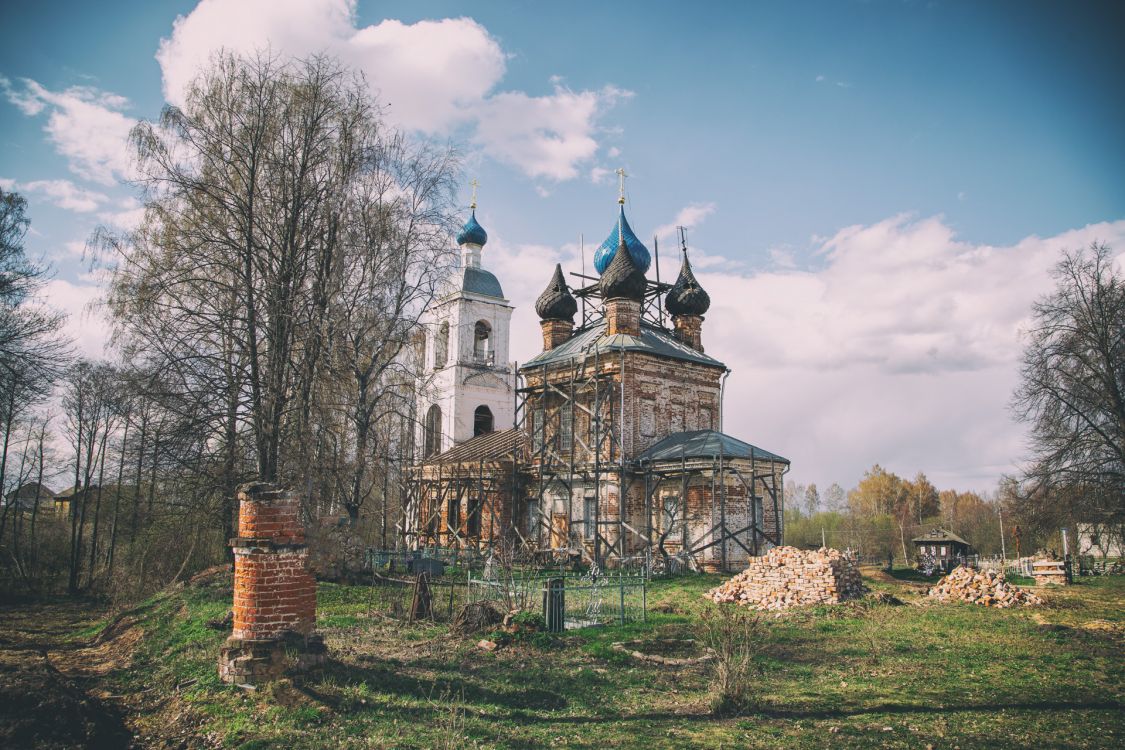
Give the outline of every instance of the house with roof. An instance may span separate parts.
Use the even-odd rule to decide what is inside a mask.
[[[966,541],[952,532],[941,528],[935,528],[924,534],[912,539],[916,552],[916,556],[920,559],[924,556],[928,556],[933,559],[941,570],[947,572],[957,566],[964,563],[972,550],[971,545]]]
[[[53,508],[55,492],[45,485],[37,482],[27,482],[8,492],[4,499],[6,505],[15,509],[26,511],[31,511],[37,507],[41,510]]]
[[[711,301],[694,274],[685,245],[674,284],[647,278],[653,257],[627,222],[623,191],[613,228],[592,257],[597,276],[571,274],[579,283],[572,288],[558,264],[535,305],[543,337],[543,351],[516,368],[506,364],[511,308],[493,274],[481,268],[481,251],[488,237],[473,214],[458,238],[463,260],[452,291],[427,312],[426,366],[436,369],[430,389],[419,389],[421,461],[416,465],[406,503],[406,531],[413,544],[484,548],[507,542],[530,552],[606,564],[665,561],[705,570],[730,570],[783,541],[782,476],[789,470],[789,459],[722,432],[723,392],[729,368],[703,347],[703,323]]]

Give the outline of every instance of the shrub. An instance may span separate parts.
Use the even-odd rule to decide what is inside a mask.
[[[752,679],[762,671],[757,658],[767,647],[765,627],[756,612],[734,605],[720,604],[706,608],[701,617],[706,642],[714,652],[711,709],[714,715],[735,715],[752,709],[756,703]]]

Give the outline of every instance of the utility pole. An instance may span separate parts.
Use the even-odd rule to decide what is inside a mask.
[[[1002,560],[1005,565],[1006,563],[1006,551],[1003,525],[1002,510],[1002,506],[998,507],[1000,527],[1000,532],[1002,552]]]

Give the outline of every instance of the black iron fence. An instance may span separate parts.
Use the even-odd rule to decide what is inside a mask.
[[[585,573],[555,571],[528,575],[501,571],[488,575],[479,575],[471,571],[467,577],[468,601],[493,601],[503,610],[540,611],[548,624],[548,629],[555,631],[585,627],[643,621],[647,620],[647,581],[643,575],[605,574],[595,570]]]

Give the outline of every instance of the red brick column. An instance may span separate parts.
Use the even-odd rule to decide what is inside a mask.
[[[316,582],[308,567],[308,550],[299,514],[299,499],[295,494],[264,483],[252,483],[240,487],[238,496],[240,501],[238,537],[230,541],[235,556],[234,570],[233,633],[221,650],[219,668],[221,678],[228,682],[259,682],[277,678],[287,669],[309,667],[323,661],[325,654],[323,643],[314,633],[316,604]]]

